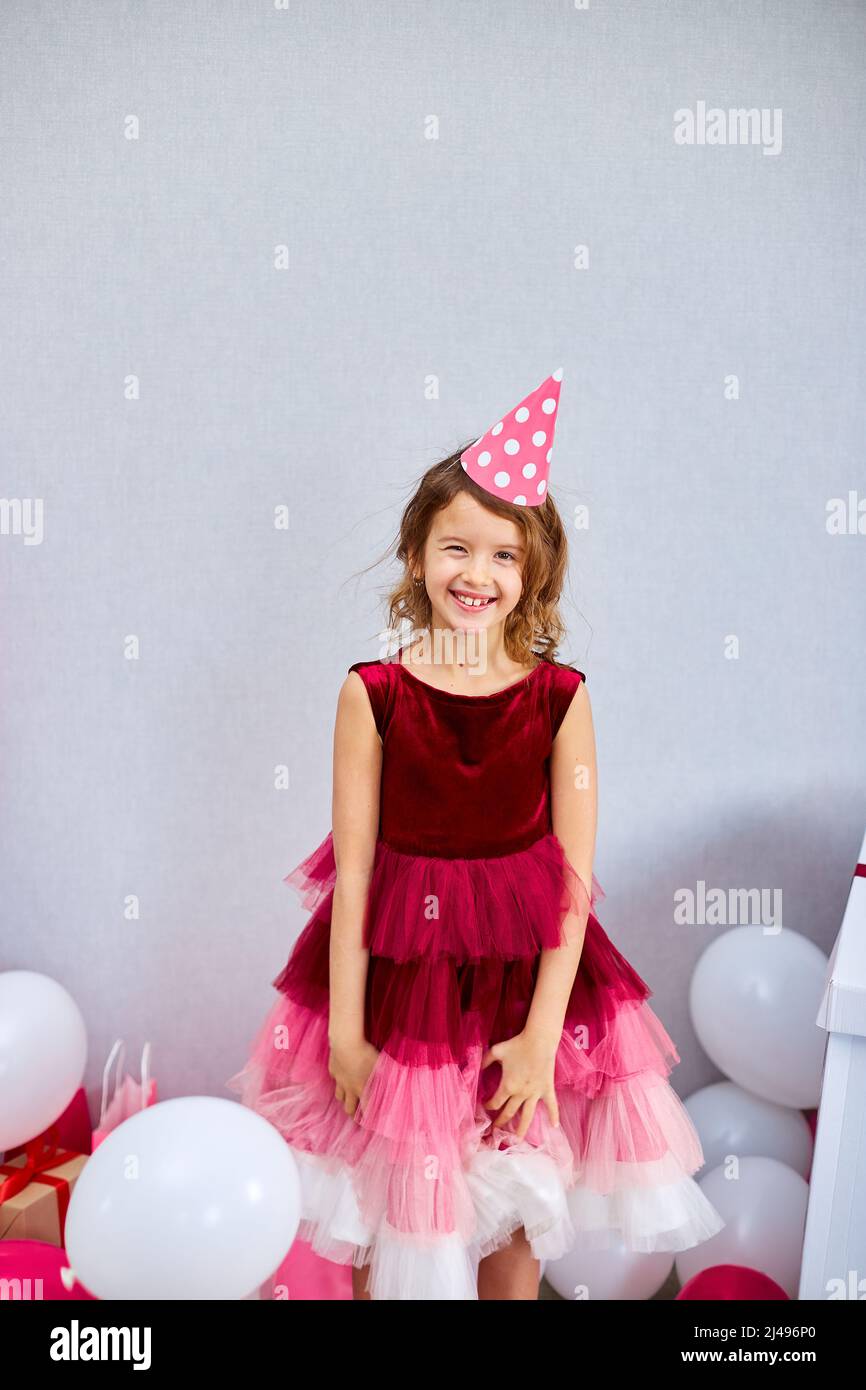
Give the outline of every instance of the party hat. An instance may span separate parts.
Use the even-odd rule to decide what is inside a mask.
[[[539,506],[546,496],[563,369],[559,368],[460,455],[460,462],[470,478],[494,496],[518,505]]]

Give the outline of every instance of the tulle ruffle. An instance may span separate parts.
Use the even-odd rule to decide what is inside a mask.
[[[562,926],[568,917],[574,930],[581,930],[592,910],[606,895],[593,874],[590,895],[553,832],[519,851],[492,858],[444,858],[399,852],[380,838],[377,842],[364,926],[364,943],[375,955],[401,961],[446,954],[465,961],[496,957],[507,959],[536,956],[541,950],[562,945]],[[314,914],[312,922],[329,920],[336,873],[332,832],[326,839],[283,880],[298,891],[305,909]]]
[[[694,1245],[720,1230],[723,1222],[691,1176],[704,1162],[699,1142],[687,1112],[665,1078],[676,1051],[661,1023],[643,1000],[621,1009],[608,1035],[589,1053],[564,1030],[557,1057],[555,1079],[561,1126],[555,1127],[541,1101],[524,1138],[494,1124],[483,1105],[498,1085],[499,1063],[480,1070],[483,1044],[468,1042],[461,1062],[416,1052],[409,1061],[382,1048],[352,1117],[335,1098],[328,1066],[327,1018],[282,993],[257,1035],[245,1067],[225,1084],[283,1133],[298,1164],[303,1196],[299,1235],[328,1260],[369,1266],[372,1298],[477,1298],[477,1261],[501,1246],[522,1225],[536,1259],[557,1259],[578,1243],[602,1247],[619,1238],[636,1251],[677,1250]]]
[[[499,891],[513,871],[501,865],[486,878],[484,868],[469,868],[476,877],[476,895],[466,913],[467,926],[451,929],[455,919],[417,922],[417,937],[411,938],[409,908],[399,889],[404,873],[391,883],[392,851],[380,860],[379,889],[369,888],[375,912],[383,911],[386,929],[373,928],[367,975],[365,1037],[400,1061],[439,1066],[452,1061],[464,1065],[468,1047],[502,1041],[522,1030],[532,1001],[540,957],[540,940],[552,945],[582,933],[582,951],[565,1012],[566,1050],[582,1053],[572,1063],[588,1075],[588,1084],[600,1084],[605,1072],[619,1069],[629,1040],[616,1020],[624,1004],[636,1006],[650,997],[650,988],[610,941],[592,909],[583,884],[553,837],[547,838],[534,864],[547,863],[545,891],[534,897],[513,883],[509,896]],[[326,844],[287,877],[315,909],[273,985],[308,1009],[322,1014],[328,1009],[333,857]],[[415,856],[399,856],[419,890],[482,861],[433,860],[427,870]],[[507,901],[510,936],[495,950],[483,934],[494,931],[490,903]],[[666,1033],[661,1039],[675,1063],[679,1059]],[[484,944],[491,947],[489,954],[478,954]]]
[[[225,1083],[285,1136],[298,1165],[303,1199],[298,1235],[327,1259],[369,1267],[372,1298],[477,1298],[477,1264],[523,1227],[536,1259],[556,1259],[578,1244],[601,1248],[618,1239],[640,1252],[686,1249],[708,1238],[725,1224],[692,1178],[704,1161],[696,1130],[667,1078],[679,1059],[674,1043],[648,1003],[650,988],[610,941],[592,909],[605,895],[593,876],[592,898],[552,833],[519,852],[492,859],[443,859],[400,853],[378,840],[364,929],[368,955],[364,1031],[379,1052],[352,1117],[337,1100],[329,1066],[328,1022],[331,914],[336,871],[331,834],[286,878],[312,915],[273,985],[280,993],[251,1046],[246,1065]],[[555,1126],[541,1101],[523,1138],[494,1123],[485,1107],[502,1080],[500,1062],[480,1067],[486,1049],[523,1031],[531,1004],[542,950],[557,946],[582,931],[583,945],[556,1054],[554,1078],[561,1125]]]

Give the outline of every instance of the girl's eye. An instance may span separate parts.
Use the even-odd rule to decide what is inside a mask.
[[[504,550],[496,553],[499,555],[504,555],[513,560],[517,558],[511,553]],[[465,548],[456,543],[451,543],[446,549],[463,549]]]

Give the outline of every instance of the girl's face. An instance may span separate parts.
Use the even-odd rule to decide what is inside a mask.
[[[467,493],[461,492],[436,514],[426,542],[422,563],[427,592],[431,602],[434,624],[458,630],[491,630],[501,624],[518,603],[522,590],[521,572],[525,554],[522,530],[516,523],[494,514]]]

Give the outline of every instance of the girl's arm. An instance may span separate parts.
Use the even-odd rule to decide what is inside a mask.
[[[597,819],[597,777],[595,739],[590,702],[585,682],[581,682],[553,742],[550,767],[553,831],[561,843],[567,858],[580,877],[585,893],[580,916],[571,911],[565,917],[562,930],[563,946],[542,951],[534,994],[524,1032],[553,1048],[557,1046],[563,1027],[567,1005],[580,960],[590,905]]]
[[[330,975],[329,1040],[332,1046],[347,1047],[364,1041],[365,997],[369,949],[363,946],[363,926],[374,860],[379,818],[382,746],[365,686],[358,672],[350,672],[341,687],[337,708],[334,737],[332,824],[334,852],[337,872],[333,899],[329,962]]]

